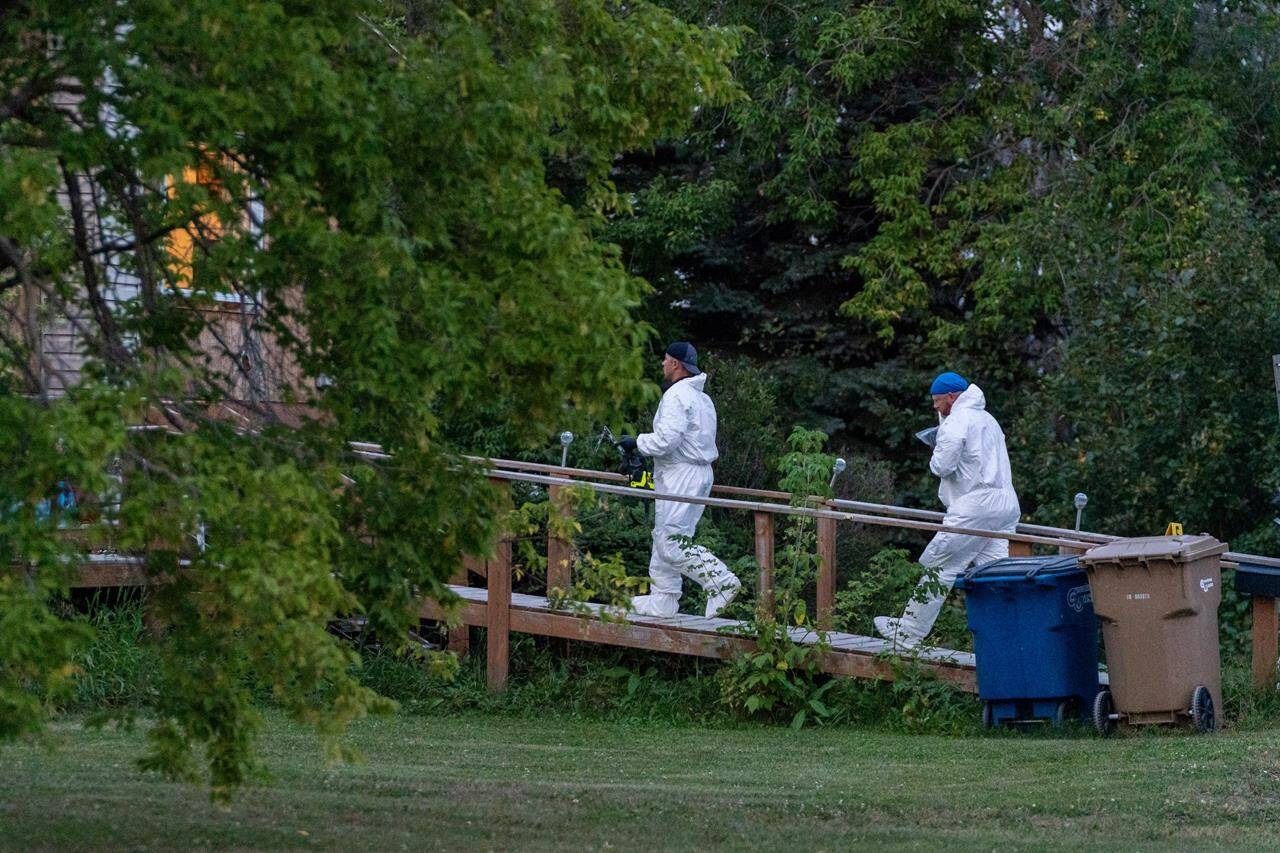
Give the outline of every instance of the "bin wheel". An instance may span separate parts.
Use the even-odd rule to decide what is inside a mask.
[[[1103,736],[1109,736],[1115,729],[1115,721],[1111,716],[1114,711],[1114,704],[1110,690],[1102,690],[1096,694],[1093,707],[1093,720],[1096,730]]]
[[[982,712],[982,724],[985,729],[990,729],[994,727],[994,710],[991,701],[984,701]]]
[[[1058,703],[1056,707],[1055,716],[1055,724],[1062,725],[1070,721],[1076,720],[1079,716],[1079,700],[1075,698],[1068,698]]]
[[[1197,731],[1202,733],[1213,732],[1216,727],[1216,717],[1212,695],[1204,685],[1196,687],[1193,696],[1191,710],[1192,719]]]

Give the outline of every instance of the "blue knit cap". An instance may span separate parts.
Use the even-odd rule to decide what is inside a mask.
[[[969,386],[968,380],[953,372],[946,372],[939,375],[933,382],[930,389],[931,395],[939,395],[951,393],[963,393]]]

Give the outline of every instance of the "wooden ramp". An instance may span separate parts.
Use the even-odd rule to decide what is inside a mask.
[[[632,613],[607,615],[603,604],[573,603],[570,609],[554,609],[545,597],[510,592],[506,630],[524,633],[670,653],[721,659],[732,658],[755,649],[754,641],[742,634],[743,624],[735,620],[681,614],[670,618],[640,616]],[[893,651],[889,642],[878,638],[828,631],[824,636],[831,649],[822,656],[823,670],[834,675],[893,680],[894,667],[884,654]],[[925,647],[914,654],[899,649],[897,653],[946,682],[969,692],[977,691],[974,656],[970,653]],[[461,616],[464,625],[490,627],[489,590],[453,584],[448,588],[463,600]],[[799,644],[816,645],[820,640],[814,629],[790,628],[791,637]],[[501,661],[501,673],[494,673],[495,652],[505,658],[505,648],[489,649],[491,684],[496,677],[505,682],[505,660]],[[421,612],[425,618],[444,619],[444,610],[436,602],[425,602]]]
[[[734,497],[690,497],[629,488],[620,474],[504,460],[477,460],[487,466],[489,479],[505,490],[517,482],[546,490],[547,500],[563,520],[572,522],[574,490],[588,489],[613,498],[681,502],[751,513],[754,518],[757,608],[766,613],[774,606],[775,533],[777,519],[812,522],[816,548],[815,621],[825,632],[821,669],[834,675],[891,680],[902,670],[889,643],[881,639],[832,631],[837,584],[837,523],[871,525],[1008,540],[1011,555],[1031,556],[1033,547],[1077,554],[1114,537],[1033,525],[1019,525],[1017,532],[951,527],[939,513],[851,501],[810,498],[798,503],[787,493],[718,485],[714,492]],[[598,604],[574,604],[568,609],[553,608],[546,597],[512,592],[512,534],[507,533],[486,557],[466,556],[449,590],[462,599],[461,618],[464,625],[486,627],[487,680],[493,690],[504,690],[509,676],[509,639],[510,631],[668,653],[729,660],[756,648],[741,622],[682,614],[668,619],[625,614],[606,615]],[[897,656],[964,691],[978,692],[974,655],[937,647],[917,650],[896,649]],[[144,585],[149,582],[139,557],[94,553],[83,563],[77,587]],[[571,590],[577,548],[547,525],[545,589]],[[1275,666],[1275,607],[1269,620],[1255,620],[1255,669],[1273,679]],[[469,631],[450,631],[450,648],[462,654],[469,650]],[[423,618],[442,620],[446,614],[438,602],[427,600],[420,605]],[[812,629],[792,628],[794,641],[815,646],[821,641]],[[1227,553],[1227,558],[1280,568],[1280,560]],[[374,459],[389,458],[374,445],[360,445],[356,453]],[[485,580],[483,589],[466,585],[473,575]],[[1259,625],[1270,643],[1258,643]]]

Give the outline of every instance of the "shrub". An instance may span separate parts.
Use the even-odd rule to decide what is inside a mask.
[[[749,634],[755,640],[756,649],[729,662],[720,672],[721,702],[731,710],[748,716],[772,720],[789,720],[793,727],[799,728],[809,721],[821,721],[833,713],[821,698],[837,681],[823,677],[819,657],[830,648],[820,639],[816,645],[798,644],[790,635],[787,625],[767,617],[751,621]]]

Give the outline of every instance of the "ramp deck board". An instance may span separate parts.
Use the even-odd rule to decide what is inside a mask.
[[[546,597],[512,592],[510,604],[512,631],[714,658],[729,658],[753,649],[754,644],[740,621],[682,614],[669,618],[614,612],[602,604],[576,601],[567,607],[553,608]],[[893,651],[891,643],[882,639],[839,632],[825,632],[828,647],[823,656],[823,670],[835,674],[892,680],[892,665],[882,654]],[[909,652],[898,648],[898,654],[911,659],[940,678],[970,692],[976,692],[975,662],[972,653],[928,647]],[[464,624],[482,626],[487,625],[488,591],[484,588],[450,585],[449,590],[464,601],[461,613]],[[813,646],[820,644],[820,634],[810,628],[794,627],[788,630],[796,643]],[[430,618],[443,618],[445,610],[434,602],[426,602],[421,615]]]

